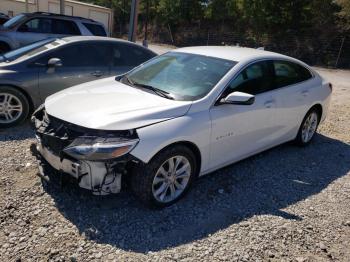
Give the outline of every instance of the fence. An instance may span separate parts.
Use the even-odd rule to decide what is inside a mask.
[[[350,36],[347,37],[340,35],[325,38],[303,35],[305,36],[296,36],[292,34],[286,34],[281,37],[275,37],[277,36],[257,38],[243,36],[239,34],[231,32],[218,32],[207,30],[183,30],[174,36],[169,28],[158,30],[152,34],[152,41],[165,44],[172,44],[178,46],[221,45],[236,45],[255,48],[263,47],[267,50],[277,52],[297,58],[311,65],[315,65],[324,66],[332,68],[350,68]]]

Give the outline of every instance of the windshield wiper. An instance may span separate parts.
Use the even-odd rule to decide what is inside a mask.
[[[174,100],[174,98],[170,93],[158,88],[154,87],[150,85],[143,84],[132,81],[128,76],[125,76],[126,79],[131,85],[153,91],[156,94],[165,98],[169,99]]]

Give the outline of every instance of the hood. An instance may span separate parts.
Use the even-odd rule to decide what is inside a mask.
[[[121,83],[117,81],[112,77],[83,84],[70,88],[66,89],[51,96],[46,99],[45,104],[46,111],[49,115],[70,123],[87,128],[105,130],[127,130],[141,127],[185,115],[189,109],[192,103],[191,101],[176,101],[167,99],[159,96]]]

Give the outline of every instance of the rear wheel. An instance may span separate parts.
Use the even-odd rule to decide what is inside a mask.
[[[318,127],[319,121],[320,121],[320,117],[319,112],[315,109],[311,109],[306,115],[304,118],[302,123],[299,129],[299,131],[295,141],[298,145],[303,146],[304,146],[310,143],[314,136]]]
[[[178,145],[166,149],[157,154],[147,165],[136,167],[132,175],[131,182],[131,188],[135,195],[143,202],[149,206],[158,207],[163,207],[171,205],[183,197],[190,187],[197,171],[197,168],[195,156],[191,150],[185,146]]]
[[[20,123],[25,119],[26,119],[29,113],[29,103],[25,95],[21,92],[16,89],[9,87],[0,87],[0,128],[5,128],[14,126]]]

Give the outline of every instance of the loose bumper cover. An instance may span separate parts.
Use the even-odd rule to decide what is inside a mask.
[[[63,152],[63,149],[71,143],[77,137],[87,131],[80,128],[76,128],[57,119],[48,116],[43,108],[39,108],[32,116],[32,120],[37,138],[36,153],[40,169],[42,173],[41,176],[46,176],[43,166],[48,165],[56,171],[60,173],[67,174],[73,178],[81,188],[91,190],[93,194],[100,195],[105,195],[113,193],[119,193],[122,188],[122,175],[126,174],[127,170],[127,165],[131,160],[130,154],[119,159],[103,161],[91,161],[74,159]]]

